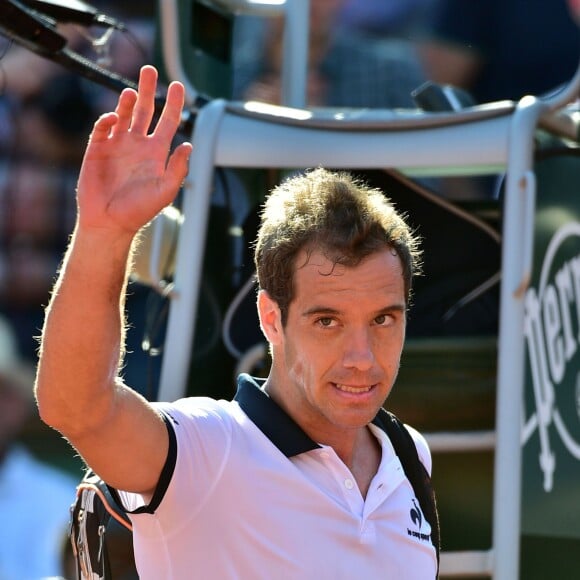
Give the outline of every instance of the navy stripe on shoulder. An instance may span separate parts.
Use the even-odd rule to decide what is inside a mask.
[[[177,441],[171,418],[162,411],[161,413],[168,432],[169,444],[167,457],[154,493],[152,498],[148,505],[139,508],[129,513],[148,513],[153,514],[160,504],[166,492],[174,472],[177,458]]]

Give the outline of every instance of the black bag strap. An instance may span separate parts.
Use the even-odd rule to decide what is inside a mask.
[[[431,541],[436,550],[438,566],[440,557],[440,535],[439,522],[435,494],[429,474],[419,458],[415,443],[411,435],[403,423],[393,414],[381,408],[373,422],[386,432],[401,463],[406,476],[412,487],[422,510],[431,527]]]
[[[77,487],[77,495],[83,490],[91,491],[99,497],[105,509],[108,513],[110,517],[114,518],[120,525],[130,531],[132,531],[132,524],[126,513],[119,507],[119,500],[113,496],[109,488],[102,479],[88,468],[82,480]]]
[[[122,580],[137,580],[138,576],[135,567],[132,542],[132,525],[126,513],[121,509],[105,483],[89,469],[77,487],[77,498],[72,507],[71,530],[70,539],[79,578],[94,578]]]

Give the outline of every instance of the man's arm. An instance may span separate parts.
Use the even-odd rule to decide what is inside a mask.
[[[127,88],[120,96],[116,110],[98,119],[91,134],[80,172],[77,195],[78,211],[76,226],[48,307],[42,337],[36,385],[37,402],[42,419],[63,434],[97,473],[109,484],[124,490],[147,493],[154,489],[166,458],[169,437],[162,420],[145,399],[124,385],[118,377],[124,346],[124,296],[133,243],[138,230],[173,200],[187,172],[187,162],[192,147],[186,142],[169,154],[171,143],[180,122],[184,96],[183,86],[175,82],[169,87],[164,111],[152,133],[148,129],[153,118],[157,73],[153,67],[142,67],[138,93]]]

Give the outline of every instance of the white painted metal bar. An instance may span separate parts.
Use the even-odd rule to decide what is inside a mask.
[[[310,19],[309,14],[310,0],[291,0],[285,4],[286,9],[283,44],[282,91],[282,104],[303,109],[307,107],[307,85],[309,42],[309,25]]]
[[[487,430],[485,431],[468,431],[446,432],[437,432],[423,433],[426,440],[432,453],[476,452],[481,451],[490,451],[494,450],[496,442],[496,435],[494,430]]]
[[[495,457],[493,516],[494,580],[513,580],[519,577],[520,516],[521,512],[521,445],[522,405],[524,385],[524,299],[525,289],[530,277],[530,248],[525,248],[524,244],[532,245],[533,213],[530,209],[530,204],[534,204],[532,185],[527,178],[533,166],[534,133],[540,116],[547,106],[533,97],[525,97],[519,104],[511,120],[503,225],[502,268],[503,278],[501,287],[496,414],[497,443]]]
[[[176,259],[176,271],[166,334],[165,351],[160,380],[158,399],[164,401],[171,401],[184,396],[187,386],[189,366],[194,338],[194,330],[202,271],[209,208],[215,159],[215,151],[224,110],[223,101],[214,101],[203,108],[203,113],[198,117],[192,137],[194,152],[191,157],[188,178],[184,186],[182,211],[184,218],[179,241]]]
[[[494,553],[491,549],[490,551],[473,551],[451,552],[442,552],[440,558],[440,579],[462,577],[460,578],[473,577],[491,576],[493,572]]]
[[[219,0],[219,3],[222,4],[231,10],[236,13],[266,16],[283,15],[286,10],[286,0]]]
[[[444,125],[427,130],[421,128],[397,131],[390,129],[387,122],[382,129],[370,130],[356,130],[345,124],[343,129],[332,129],[313,126],[307,122],[289,124],[270,117],[251,117],[228,112],[224,116],[216,156],[216,165],[242,167],[310,167],[317,166],[363,168],[375,167],[418,168],[450,168],[457,166],[481,173],[505,169],[507,157],[509,122],[508,115],[479,122]]]

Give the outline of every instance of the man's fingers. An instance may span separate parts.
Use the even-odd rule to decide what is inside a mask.
[[[172,82],[169,86],[164,107],[156,127],[153,134],[164,146],[169,147],[181,122],[184,103],[185,93],[183,85],[178,82]]]
[[[188,172],[189,167],[188,163],[192,150],[192,145],[187,142],[179,145],[170,156],[168,160],[165,176],[168,189],[173,192],[177,192],[181,186]]]
[[[114,128],[118,121],[118,115],[112,112],[111,113],[107,113],[98,118],[95,123],[88,142],[99,142],[106,141],[109,137],[113,128]]]
[[[149,129],[155,110],[155,94],[157,82],[157,72],[155,68],[149,65],[141,67],[138,90],[137,99],[132,112],[132,118],[130,128],[131,132],[136,132],[146,136]]]
[[[137,101],[137,92],[132,89],[124,89],[119,98],[115,112],[117,113],[119,120],[114,129],[114,133],[128,131],[130,127],[134,108]]]

